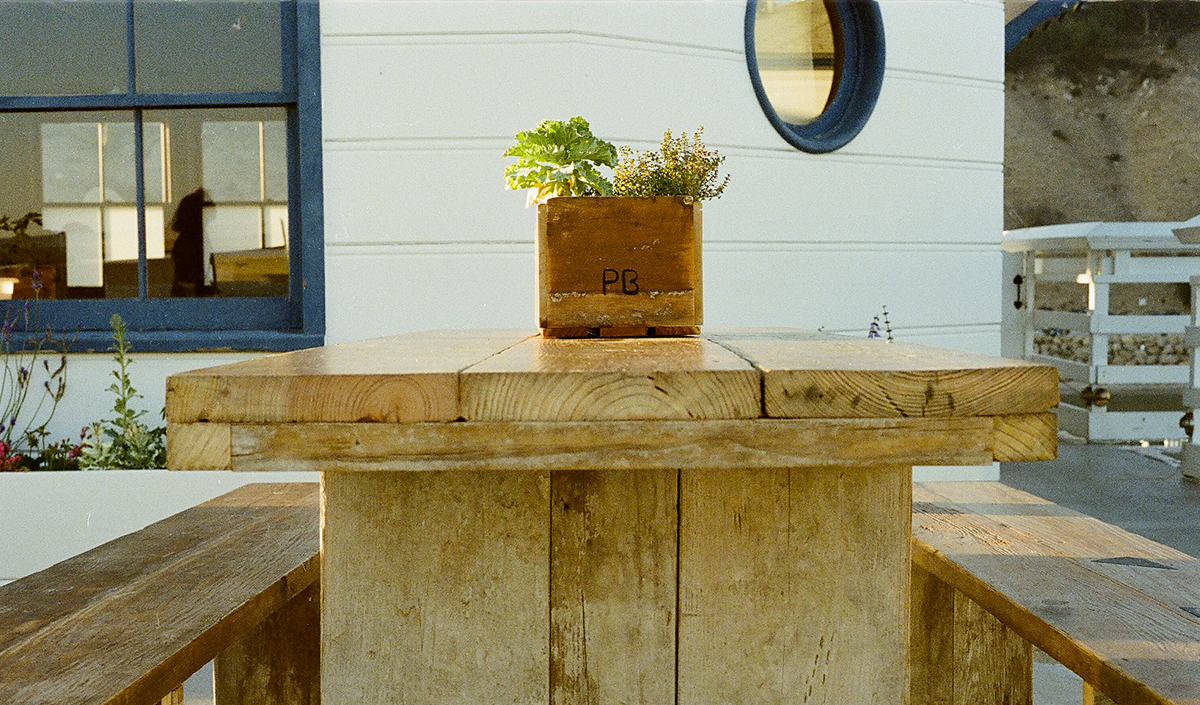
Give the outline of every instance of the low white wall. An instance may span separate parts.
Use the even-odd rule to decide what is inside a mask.
[[[202,502],[253,482],[317,482],[317,473],[170,472],[163,470],[139,471],[117,471],[0,473],[0,528],[4,532],[0,544],[0,583],[23,577]]]

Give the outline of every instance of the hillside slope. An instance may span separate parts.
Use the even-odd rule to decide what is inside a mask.
[[[1035,32],[1008,56],[1006,71],[1005,167],[1005,225],[1007,229],[1064,222],[1095,220],[1183,220],[1200,213],[1200,2],[1100,3],[1066,16]]]

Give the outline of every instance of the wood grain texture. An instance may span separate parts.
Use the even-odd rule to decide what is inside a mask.
[[[555,705],[599,705],[605,703],[672,703],[675,696],[675,669],[677,518],[677,470],[555,472],[551,478],[550,702]]]
[[[539,292],[538,317],[541,328],[598,328],[666,326],[698,326],[703,322],[701,278],[701,204],[679,197],[636,198],[586,197],[582,198],[554,198],[538,207],[537,247]]]
[[[954,636],[954,589],[918,565],[911,565],[910,638],[909,646],[910,688],[910,705],[956,705],[954,698],[955,663]]]
[[[765,415],[786,418],[968,416],[1038,413],[1048,411],[1058,403],[1057,369],[1049,366],[909,344],[842,338],[802,332],[764,330],[741,332],[709,332],[703,336],[730,348],[749,360],[762,372]]]
[[[323,483],[323,546],[322,701],[329,703],[525,703],[545,703],[549,693],[549,476],[544,472],[452,473],[325,473]]]
[[[1082,694],[1082,705],[1117,705],[1115,701],[1110,698],[1103,693],[1096,690],[1091,686],[1084,682]]]
[[[461,414],[466,420],[527,421],[589,421],[593,420],[755,418],[761,413],[759,376],[749,363],[719,345],[700,338],[661,339],[657,338],[581,340],[550,339],[534,337],[465,370],[461,378]]]
[[[320,705],[320,598],[319,583],[314,583],[286,603],[256,628],[227,648],[214,661],[214,705],[258,705],[262,703],[277,705]]]
[[[1200,704],[1200,622],[1183,608],[1196,590],[1195,559],[1177,557],[1158,561],[1175,569],[1097,562],[1097,547],[1110,558],[1138,557],[1152,542],[1134,537],[1122,542],[1098,530],[1097,522],[1027,495],[1019,497],[1006,487],[965,489],[966,483],[939,483],[916,488],[913,520],[914,562],[964,593],[1022,637],[1119,702],[1129,705],[1177,703]],[[970,491],[976,499],[990,497],[993,501],[958,504],[940,493]],[[1172,552],[1161,546],[1163,556]]]
[[[915,563],[912,567],[912,604],[910,628],[911,705],[1029,705],[1032,701],[1032,649],[1029,644],[968,598]]]
[[[458,371],[528,337],[531,333],[516,331],[433,331],[298,351],[169,376],[167,381],[166,408],[167,420],[175,424],[202,421],[229,422],[374,421],[383,422],[447,421],[458,418]]]
[[[922,419],[760,419],[693,422],[675,421],[545,422],[466,422],[450,424],[297,424],[233,426],[233,470],[275,470],[283,466],[295,470],[414,471],[464,470],[477,471],[550,469],[555,470],[721,468],[863,465],[885,458],[897,463],[967,465],[991,462],[994,429],[990,418]]]
[[[219,423],[168,423],[167,428],[167,468],[174,470],[206,470],[213,471],[231,469],[231,433],[229,424]]]
[[[0,703],[143,703],[157,701],[303,589],[315,582],[319,575],[317,493],[316,485],[250,485],[0,588]]]
[[[959,591],[953,593],[954,605],[954,703],[965,705],[1031,705],[1033,700],[1032,685],[1032,646]]]
[[[994,461],[1003,462],[1031,461],[1038,460],[1053,460],[1057,458],[1058,440],[1058,430],[1057,415],[1052,412],[1038,414],[1019,414],[995,416],[995,432],[993,450]]]
[[[182,685],[174,690],[169,694],[161,699],[160,705],[184,705],[184,695]]]
[[[907,697],[906,653],[908,648],[910,468],[902,466],[885,467],[681,472],[679,684],[679,703],[743,702],[770,703],[902,703]]]

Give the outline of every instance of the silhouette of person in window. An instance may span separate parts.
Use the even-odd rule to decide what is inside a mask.
[[[203,207],[215,205],[209,201],[203,188],[198,188],[182,198],[171,223],[171,229],[178,234],[171,251],[171,255],[174,265],[174,279],[171,293],[173,297],[213,296],[213,287],[204,285]]]

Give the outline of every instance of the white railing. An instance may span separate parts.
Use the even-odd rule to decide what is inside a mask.
[[[1184,332],[1192,321],[1191,278],[1200,274],[1200,244],[1181,243],[1172,229],[1200,225],[1200,216],[1185,223],[1082,223],[1021,229],[1005,233],[1002,290],[1003,354],[1053,365],[1059,369],[1063,398],[1058,414],[1061,429],[1090,441],[1122,441],[1183,439],[1183,391],[1191,384],[1188,364],[1191,359]]]

